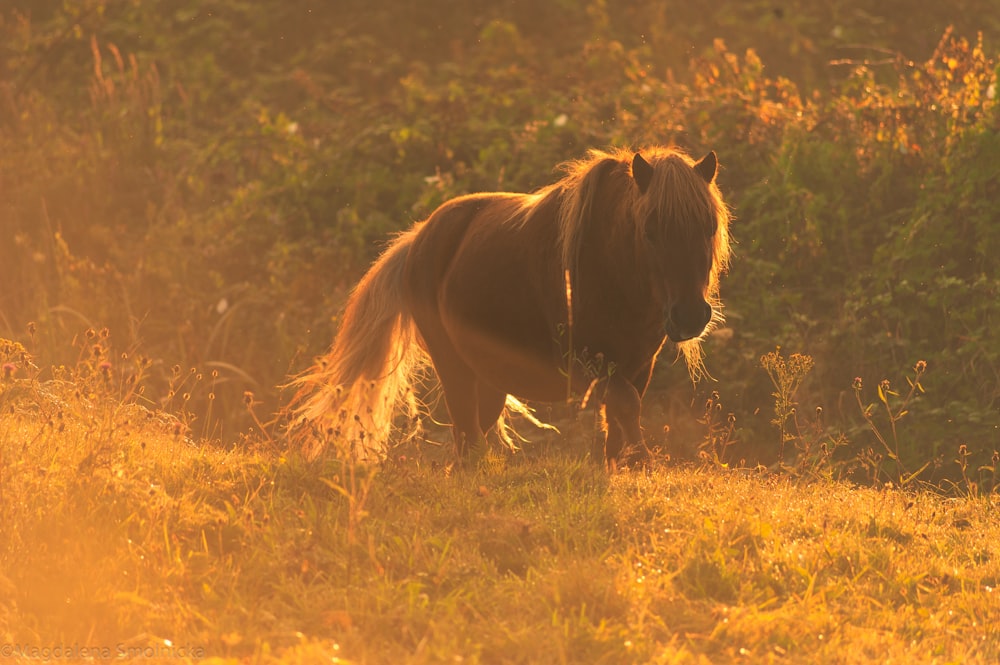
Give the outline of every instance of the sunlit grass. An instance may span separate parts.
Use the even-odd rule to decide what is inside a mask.
[[[540,663],[705,662],[994,662],[1000,655],[1000,604],[994,590],[1000,577],[996,496],[948,500],[930,493],[860,488],[828,481],[802,482],[740,470],[675,467],[611,474],[580,459],[573,443],[534,459],[521,455],[475,470],[446,472],[417,454],[376,469],[304,460],[254,440],[227,447],[184,440],[171,417],[113,400],[90,399],[73,388],[20,384],[23,398],[13,399],[8,379],[0,423],[0,641],[22,647],[99,647],[111,649],[188,649],[180,655],[301,662],[525,662]]]

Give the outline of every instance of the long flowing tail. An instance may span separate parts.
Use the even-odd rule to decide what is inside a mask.
[[[415,417],[417,404],[410,381],[416,366],[425,361],[424,353],[416,341],[416,332],[403,297],[404,264],[415,232],[410,231],[398,237],[361,280],[349,298],[340,327],[330,351],[290,384],[299,387],[290,404],[292,416],[289,431],[290,440],[301,445],[308,456],[315,457],[332,444],[338,452],[359,459],[381,459],[385,455],[395,415],[402,409]]]

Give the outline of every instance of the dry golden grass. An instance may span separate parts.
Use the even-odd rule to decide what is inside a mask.
[[[704,662],[851,663],[990,663],[1000,658],[1000,523],[996,496],[957,498],[715,468],[665,467],[609,474],[566,451],[488,459],[476,470],[444,471],[418,455],[377,468],[353,467],[334,460],[308,462],[251,438],[229,446],[186,440],[176,419],[117,398],[117,389],[102,393],[84,379],[45,383],[6,377],[0,403],[0,660],[91,655],[108,658],[371,663],[700,663]]]

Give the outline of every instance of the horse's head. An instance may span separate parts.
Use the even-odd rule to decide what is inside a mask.
[[[717,158],[713,151],[697,162],[679,153],[670,152],[666,154],[653,154],[648,162],[638,153],[633,157],[631,174],[638,192],[635,202],[635,217],[639,254],[650,272],[652,296],[663,306],[663,322],[666,335],[676,344],[701,337],[716,316],[714,306],[718,300],[718,278],[728,262],[728,212],[716,186]]]

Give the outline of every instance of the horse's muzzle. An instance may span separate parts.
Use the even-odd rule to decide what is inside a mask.
[[[698,337],[702,334],[712,317],[712,307],[703,300],[692,302],[681,302],[670,307],[665,318],[664,329],[671,341],[678,343]]]

